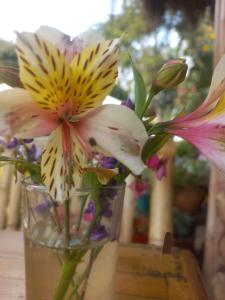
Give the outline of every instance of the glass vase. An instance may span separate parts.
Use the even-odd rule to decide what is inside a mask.
[[[117,240],[119,235],[124,193],[124,186],[113,186],[103,187],[97,190],[85,189],[75,190],[71,198],[63,203],[54,202],[49,195],[45,186],[37,185],[24,181],[24,197],[25,201],[24,210],[24,233],[25,255],[26,287],[26,300],[113,300],[113,294],[117,255]]]

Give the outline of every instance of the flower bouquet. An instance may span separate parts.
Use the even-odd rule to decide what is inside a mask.
[[[13,156],[0,158],[2,162],[15,163],[17,170],[25,175],[23,182],[25,190],[25,215],[24,219],[27,292],[27,300],[65,300],[74,299],[79,300],[112,299],[109,284],[113,280],[108,275],[111,261],[111,269],[115,271],[115,262],[112,258],[112,250],[108,245],[118,238],[121,218],[125,178],[131,173],[139,176],[147,166],[157,172],[158,179],[166,175],[163,166],[167,158],[158,158],[156,154],[172,135],[178,135],[194,144],[220,168],[225,169],[224,162],[220,158],[224,150],[224,125],[225,57],[221,60],[214,73],[208,97],[197,110],[186,116],[181,114],[171,121],[156,124],[145,114],[154,96],[162,90],[174,87],[184,80],[188,68],[184,59],[176,59],[168,62],[157,73],[148,91],[141,75],[132,61],[135,89],[135,103],[128,101],[125,105],[101,104],[111,91],[117,78],[118,52],[120,40],[105,40],[94,32],[87,32],[73,39],[57,30],[43,25],[36,33],[17,33],[16,45],[19,68],[5,67],[0,68],[0,79],[14,88],[0,92],[0,134],[7,145],[11,143],[13,149]],[[38,137],[47,137],[39,157],[34,145],[30,146],[32,139],[38,142]],[[105,267],[106,271],[101,278],[107,277],[108,285],[102,292],[102,279],[98,279],[99,269]],[[104,262],[101,266],[95,264],[103,252]]]

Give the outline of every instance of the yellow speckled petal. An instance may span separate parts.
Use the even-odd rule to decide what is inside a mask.
[[[67,103],[71,94],[71,73],[70,66],[67,64],[63,55],[58,48],[54,47],[52,44],[38,36],[38,34],[25,33],[18,34],[17,41],[17,51],[20,68],[20,78],[24,86],[31,94],[33,98],[44,110],[49,111],[55,114],[59,114],[64,112],[65,103]]]
[[[82,169],[84,165],[85,158],[83,149],[78,140],[72,127],[61,125],[53,131],[49,138],[45,151],[43,152],[41,164],[42,175],[43,183],[47,186],[52,198],[59,202],[62,202],[70,197],[73,192],[74,188],[79,187],[79,184],[82,173]]]
[[[110,41],[106,41],[93,45],[88,46],[75,56],[71,64],[73,75],[74,89],[73,93],[76,100],[76,113],[81,114],[89,110],[97,107],[101,104],[105,97],[109,94],[113,87],[117,76],[118,48],[118,40],[112,40]]]

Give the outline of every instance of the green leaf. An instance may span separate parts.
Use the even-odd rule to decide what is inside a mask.
[[[12,87],[23,87],[23,85],[20,80],[19,75],[19,70],[17,68],[8,66],[9,67],[1,66],[0,69],[0,83],[4,83]]]
[[[142,117],[144,108],[145,108],[147,93],[145,84],[142,76],[134,64],[131,58],[130,56],[130,58],[132,66],[133,73],[135,86],[135,111],[138,116],[138,117]]]
[[[93,198],[94,201],[97,201],[99,194],[100,183],[99,183],[97,175],[93,172],[85,172],[83,176],[83,184],[85,188],[90,188],[91,190],[91,194]]]
[[[142,151],[142,158],[144,162],[146,159],[154,154],[159,151],[162,147],[169,139],[171,135],[166,133],[164,134],[157,135],[155,136],[150,138],[145,144]]]
[[[41,183],[42,182],[41,177],[41,169],[40,164],[38,164],[27,161],[21,159],[17,159],[4,156],[0,156],[0,162],[8,163],[14,164],[17,170],[23,174],[27,173],[28,171],[29,175],[33,181],[33,182],[37,183]],[[1,163],[0,163],[0,167],[2,166]]]

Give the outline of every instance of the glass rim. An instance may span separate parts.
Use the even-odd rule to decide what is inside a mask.
[[[32,190],[41,192],[45,193],[49,193],[47,186],[45,186],[45,185],[32,182],[29,182],[30,179],[31,181],[31,177],[26,177],[21,180],[22,185],[28,190]],[[71,193],[71,197],[79,195],[86,195],[90,193],[93,189],[94,188],[77,188],[79,189],[74,189],[72,195]],[[125,184],[117,184],[119,185],[101,186],[100,185],[100,190],[118,190],[125,189]]]

